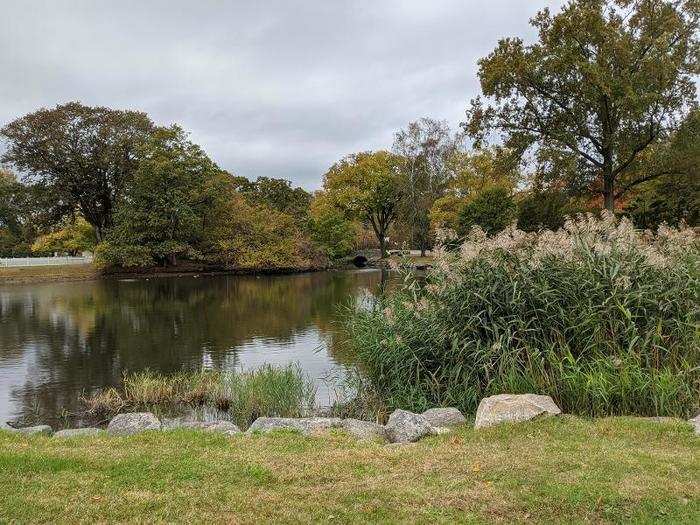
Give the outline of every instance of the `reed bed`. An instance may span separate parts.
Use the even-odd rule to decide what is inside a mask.
[[[476,227],[458,251],[439,250],[435,269],[421,282],[408,278],[402,289],[380,300],[373,308],[352,307],[347,322],[351,343],[367,378],[389,406],[420,410],[438,405],[453,405],[473,414],[480,399],[491,394],[533,392],[551,395],[566,412],[593,416],[630,414],[692,416],[700,406],[700,346],[698,325],[700,298],[700,252],[697,234],[690,228],[671,229],[663,225],[656,233],[636,231],[630,221],[605,214],[599,218],[587,215],[568,221],[564,229],[527,234],[512,227],[490,238]]]

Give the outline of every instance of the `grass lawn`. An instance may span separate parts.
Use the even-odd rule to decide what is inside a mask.
[[[83,265],[44,266],[28,267],[4,267],[0,268],[0,285],[5,284],[25,283],[59,281],[74,281],[95,279],[99,277],[99,272],[90,264]]]
[[[304,437],[291,433],[230,437],[186,431],[149,433],[125,438],[87,437],[62,440],[0,433],[0,522],[153,521],[197,522],[420,522],[645,522],[700,523],[700,439],[683,423],[658,423],[620,418],[585,421],[571,416],[476,431],[469,428],[404,446],[356,442],[339,432],[326,437]]]

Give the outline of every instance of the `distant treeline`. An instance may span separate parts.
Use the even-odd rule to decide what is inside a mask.
[[[240,268],[307,268],[324,266],[360,247],[377,246],[385,253],[388,246],[430,249],[439,231],[447,228],[461,238],[476,224],[493,234],[513,222],[528,231],[562,226],[565,216],[603,208],[632,217],[637,227],[652,228],[663,222],[697,224],[700,205],[700,115],[697,98],[699,3],[658,0],[645,2],[571,0],[556,16],[544,9],[531,22],[539,32],[539,41],[528,46],[520,38],[507,38],[477,64],[482,95],[472,100],[460,130],[454,133],[444,121],[422,118],[396,133],[391,150],[353,153],[337,161],[323,176],[323,190],[311,194],[285,180],[262,177],[255,181],[232,175],[215,164],[178,126],[158,127],[145,113],[87,106],[74,102],[32,112],[0,128],[6,146],[0,176],[0,256],[95,251],[101,264],[128,267],[174,265],[183,259]]]

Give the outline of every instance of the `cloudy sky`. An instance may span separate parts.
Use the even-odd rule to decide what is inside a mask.
[[[246,1],[202,0],[2,0],[0,7],[0,125],[33,110],[77,99],[85,104],[144,110],[159,124],[180,123],[220,166],[240,175],[283,177],[312,190],[319,186],[322,173],[338,158],[356,151],[391,147],[394,131],[423,116],[448,120],[455,128],[462,119],[469,99],[479,93],[475,61],[489,52],[501,37],[518,35],[531,40],[534,34],[527,20],[544,6],[556,7],[562,2],[551,0],[250,0]]]

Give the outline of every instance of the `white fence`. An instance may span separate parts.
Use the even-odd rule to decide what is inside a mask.
[[[0,258],[0,267],[22,267],[45,266],[80,265],[85,264],[90,264],[93,260],[92,256],[68,257],[36,257],[14,258]]]

